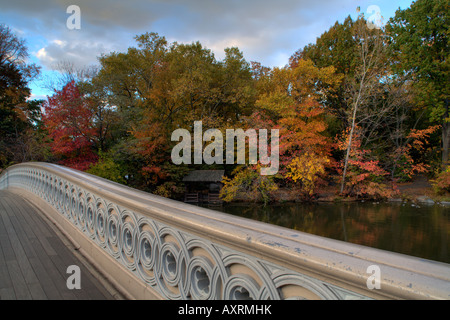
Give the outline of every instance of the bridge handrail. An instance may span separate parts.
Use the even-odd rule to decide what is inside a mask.
[[[40,197],[96,245],[163,299],[295,299],[299,298],[340,299],[450,299],[450,264],[432,261],[326,238],[227,214],[165,198],[124,186],[86,173],[49,163],[30,162],[9,167],[0,174],[0,189],[21,189]],[[379,278],[379,288],[373,286]]]

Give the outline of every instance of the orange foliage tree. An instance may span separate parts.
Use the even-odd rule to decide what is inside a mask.
[[[338,85],[341,80],[341,76],[335,75],[333,67],[318,69],[310,60],[299,60],[294,67],[287,67],[282,69],[274,68],[271,73],[261,80],[264,84],[264,91],[257,102],[258,107],[270,117],[280,129],[280,172],[287,179],[292,181],[299,187],[300,195],[309,199],[316,193],[321,177],[326,174],[325,168],[332,163],[331,152],[332,142],[330,138],[326,136],[327,124],[325,117],[327,111],[323,105],[323,100],[330,89]]]
[[[414,174],[423,173],[427,173],[430,169],[430,165],[424,162],[428,159],[414,159],[413,153],[421,155],[427,154],[430,135],[436,132],[440,128],[439,124],[434,126],[431,126],[425,129],[412,129],[406,137],[406,141],[405,145],[397,147],[394,151],[391,156],[394,160],[393,175],[397,176],[402,181],[410,181]]]

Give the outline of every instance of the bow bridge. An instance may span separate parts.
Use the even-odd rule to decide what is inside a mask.
[[[83,287],[90,286],[91,296],[102,298],[155,299],[272,299],[450,299],[450,265],[325,238],[226,214],[153,195],[75,170],[48,163],[26,163],[12,166],[3,171],[0,177],[0,199],[16,198],[0,208],[0,240],[8,236],[12,247],[16,246],[16,253],[21,252],[11,228],[28,221],[28,227],[19,228],[24,237],[35,228],[33,217],[26,217],[24,212],[35,210],[54,226],[79,257],[91,265],[94,276],[84,276],[88,272],[81,271]],[[21,280],[6,259],[7,253],[0,254],[0,297],[2,292],[2,279],[8,278],[5,274],[9,272],[11,282]],[[55,258],[56,252],[51,256],[60,262],[59,276],[64,284],[69,274],[63,276],[69,263],[77,264],[76,260]],[[15,219],[14,205],[23,202],[29,206],[15,211],[23,215]],[[97,282],[98,277],[106,280],[112,290],[106,290]],[[26,258],[16,261],[17,269],[28,262]],[[21,242],[24,246],[22,257],[27,256],[27,240]],[[31,265],[27,268],[38,274],[38,270]]]

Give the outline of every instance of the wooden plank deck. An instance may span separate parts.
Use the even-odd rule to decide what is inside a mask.
[[[41,212],[18,195],[4,190],[0,190],[0,300],[105,300],[122,299],[121,295],[110,286],[106,282],[95,270],[58,231],[46,218]],[[67,279],[72,275],[66,271],[71,264],[80,267],[80,277],[81,289],[67,289]]]

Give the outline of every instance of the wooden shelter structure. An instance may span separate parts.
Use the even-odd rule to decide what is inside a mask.
[[[222,202],[219,196],[222,185],[221,181],[222,181],[224,174],[224,170],[193,170],[189,174],[182,179],[186,186],[185,197],[185,202],[196,203],[204,203],[213,204]]]

